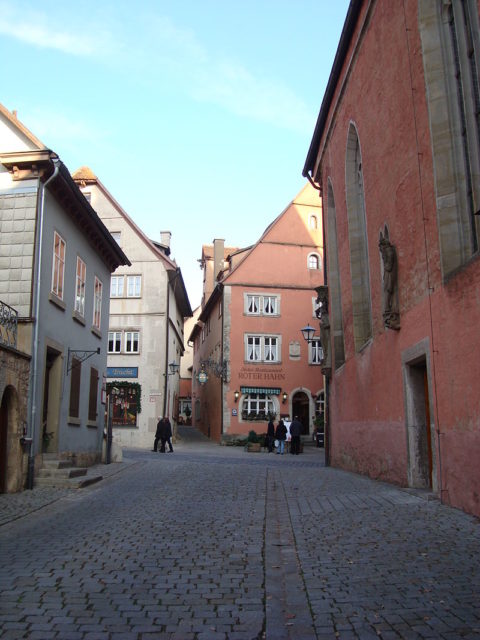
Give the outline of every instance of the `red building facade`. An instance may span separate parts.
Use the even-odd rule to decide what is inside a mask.
[[[300,329],[315,318],[315,298],[312,289],[323,284],[322,210],[318,192],[308,184],[268,228],[256,243],[246,249],[225,249],[223,240],[216,240],[212,249],[202,252],[203,270],[212,275],[214,286],[205,277],[204,286],[212,292],[206,299],[199,320],[190,337],[194,345],[192,397],[194,424],[215,441],[247,435],[250,430],[265,433],[269,414],[277,420],[282,416],[300,415],[304,437],[311,437],[314,417],[323,409],[323,382],[318,338],[308,346],[303,340]]]
[[[352,0],[303,172],[321,188],[325,212],[332,359],[329,386],[329,451],[333,465],[405,486],[430,488],[445,502],[480,516],[480,398],[477,381],[480,374],[480,349],[477,335],[480,322],[479,210],[480,206],[479,133],[478,116],[480,103],[478,72],[480,65],[479,8],[477,0],[455,2],[406,0],[401,2]]]

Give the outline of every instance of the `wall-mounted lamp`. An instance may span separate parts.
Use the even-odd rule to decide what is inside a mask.
[[[179,371],[180,365],[174,362],[173,362],[169,363],[170,372],[169,375],[173,375]]]
[[[240,392],[236,391],[234,393],[234,401],[237,402],[239,397],[239,393]]]
[[[313,341],[315,337],[315,328],[307,324],[304,328],[300,329],[306,342],[309,343]]]
[[[286,401],[288,396],[286,392],[283,392],[282,401],[284,404]]]

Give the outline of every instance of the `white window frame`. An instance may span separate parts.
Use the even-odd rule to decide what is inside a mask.
[[[321,270],[321,262],[320,255],[317,253],[310,253],[307,259],[307,263],[308,269],[313,270]],[[313,266],[312,262],[315,261],[314,265]]]
[[[257,294],[246,294],[245,303],[245,312],[249,315],[260,315],[261,304],[260,303],[260,296]]]
[[[281,336],[268,334],[245,334],[244,339],[244,352],[245,362],[252,363],[267,363],[269,364],[281,362]]]
[[[65,266],[66,250],[66,242],[60,234],[54,230],[53,260],[52,267],[52,277],[51,292],[62,301],[64,298]]]
[[[102,307],[103,285],[102,281],[95,275],[94,284],[94,293],[93,316],[93,325],[96,329],[101,330]]]
[[[110,296],[112,298],[117,298],[124,297],[124,275],[111,275]]]
[[[86,281],[86,263],[77,255],[76,270],[76,279],[75,294],[74,309],[80,316],[84,317],[85,313],[85,303]]]
[[[142,279],[142,275],[128,275],[127,277],[126,296],[132,298],[132,297],[137,298],[141,297]]]
[[[320,365],[323,359],[323,347],[322,349],[320,338],[314,338],[309,344],[309,364],[316,365]]]
[[[244,314],[250,316],[259,316],[278,317],[280,314],[280,306],[281,296],[278,294],[254,293],[244,293]],[[273,311],[268,311],[267,306],[270,303],[273,307]]]
[[[126,354],[139,354],[139,340],[140,332],[137,330],[129,330],[124,332],[124,349]],[[133,347],[136,341],[136,349]]]
[[[121,353],[122,339],[122,331],[108,331],[108,354],[116,354]],[[113,346],[113,350],[110,350],[110,346],[111,336],[113,336],[112,338]],[[118,344],[118,350],[116,347]]]
[[[242,416],[245,411],[247,414],[247,420],[249,414],[253,413],[257,414],[262,411],[264,411],[266,416],[270,414],[276,414],[276,408],[274,396],[267,394],[253,394],[247,394],[241,399],[240,412]]]
[[[319,229],[318,228],[318,220],[316,215],[312,214],[309,217],[309,228],[313,230]]]

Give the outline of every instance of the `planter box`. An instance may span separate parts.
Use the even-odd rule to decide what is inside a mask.
[[[261,450],[261,444],[259,443],[250,443],[252,442],[248,443],[246,448],[247,452],[260,452]]]

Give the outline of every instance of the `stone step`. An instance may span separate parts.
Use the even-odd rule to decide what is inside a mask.
[[[48,459],[44,459],[42,468],[55,469],[61,469],[72,468],[74,463],[70,460]]]
[[[82,476],[80,477],[64,477],[50,476],[42,477],[37,474],[35,481],[35,487],[71,488],[73,489],[82,488],[103,480],[103,475]]]
[[[88,473],[86,468],[69,467],[65,468],[48,468],[42,467],[37,473],[37,477],[47,477],[70,478],[84,476]]]

